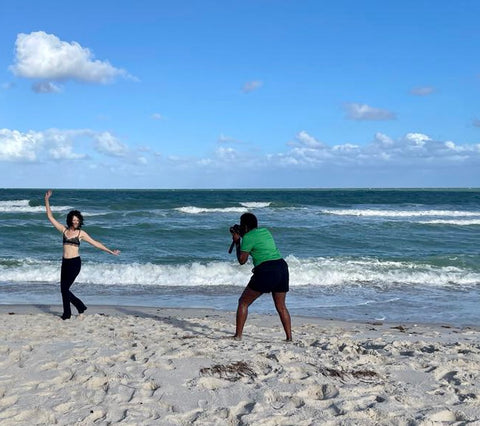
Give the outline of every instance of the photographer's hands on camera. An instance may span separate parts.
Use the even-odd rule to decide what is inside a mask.
[[[241,229],[240,225],[236,224],[231,227],[230,228],[230,232],[232,235],[232,242],[229,249],[229,253],[232,253],[234,245],[235,246],[236,246],[238,251],[239,247],[240,249],[241,235]]]

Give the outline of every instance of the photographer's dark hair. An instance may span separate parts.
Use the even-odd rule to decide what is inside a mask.
[[[254,229],[258,227],[258,223],[257,219],[255,215],[251,213],[244,213],[240,218],[240,224],[241,226],[245,226],[250,230]]]
[[[73,210],[68,213],[66,221],[68,227],[72,227],[73,223],[73,217],[76,216],[79,220],[79,228],[81,228],[83,224],[84,221],[83,216],[78,210]]]

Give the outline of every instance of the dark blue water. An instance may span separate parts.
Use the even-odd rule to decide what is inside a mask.
[[[123,251],[119,257],[110,256],[82,242],[81,250],[83,266],[74,289],[90,304],[128,304],[150,306],[205,307],[234,310],[239,294],[249,279],[251,265],[240,266],[227,251],[231,240],[228,230],[243,212],[250,211],[257,215],[260,225],[270,229],[290,267],[291,287],[288,302],[292,314],[360,320],[408,321],[480,325],[479,299],[480,291],[480,190],[129,190],[55,190],[51,202],[55,217],[63,222],[68,211],[74,208],[81,210],[85,217],[84,229],[93,237],[108,246]],[[60,303],[58,284],[62,245],[61,236],[46,218],[43,202],[44,190],[4,189],[0,191],[0,303]],[[258,312],[273,312],[271,300],[265,295],[251,308]]]

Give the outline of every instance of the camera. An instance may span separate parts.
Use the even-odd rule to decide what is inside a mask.
[[[238,234],[242,236],[242,229],[240,225],[236,224],[234,224],[234,225],[230,227],[230,232],[233,236],[234,233]],[[230,253],[232,253],[235,243],[233,240],[228,251]]]
[[[230,227],[230,233],[236,233],[240,235],[241,235],[241,229],[240,225],[236,224],[234,224],[234,225]]]

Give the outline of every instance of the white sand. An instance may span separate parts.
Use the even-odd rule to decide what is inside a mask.
[[[0,306],[0,425],[110,425],[403,425],[480,424],[480,329],[471,328],[461,329],[437,326],[386,324],[364,324],[293,317],[294,343],[286,343],[278,317],[250,314],[241,343],[229,338],[234,332],[234,313],[202,310],[167,309],[127,307],[90,307],[83,319],[59,320],[60,306]]]

